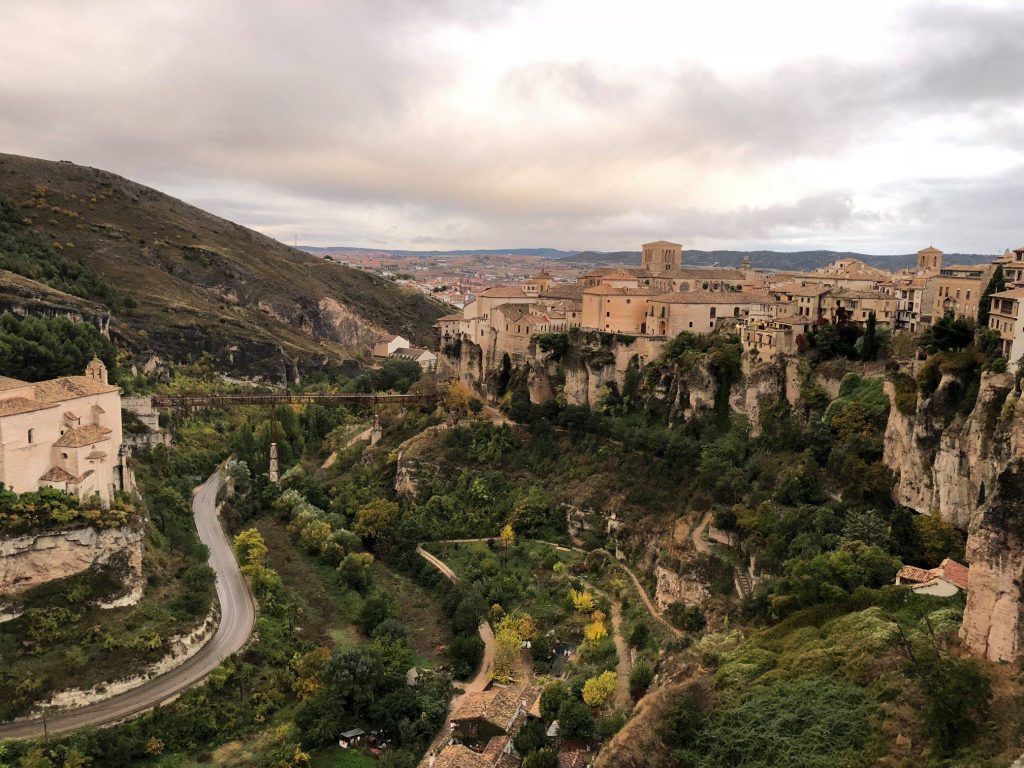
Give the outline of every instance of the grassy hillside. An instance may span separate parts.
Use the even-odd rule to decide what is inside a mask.
[[[322,260],[111,173],[71,164],[0,154],[0,213],[0,270],[12,271],[63,292],[110,307],[112,336],[136,352],[150,351],[167,360],[186,361],[210,352],[224,370],[276,379],[366,356],[375,337],[386,332],[400,333],[421,344],[430,344],[432,322],[446,310],[440,303],[366,273]]]

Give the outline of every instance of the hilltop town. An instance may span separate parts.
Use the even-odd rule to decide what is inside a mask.
[[[484,289],[460,313],[445,315],[436,324],[441,348],[463,339],[483,347],[486,368],[496,368],[507,354],[512,364],[522,363],[535,336],[575,328],[663,341],[685,332],[703,335],[717,331],[739,333],[745,353],[766,363],[779,355],[796,354],[814,327],[824,324],[851,323],[864,328],[869,322],[893,332],[916,333],[945,317],[975,320],[987,301],[993,299],[988,325],[999,334],[1005,356],[1015,363],[1024,351],[1018,308],[1024,282],[1024,248],[1009,250],[988,264],[944,264],[942,252],[931,245],[918,251],[916,268],[891,273],[850,258],[808,272],[760,271],[752,269],[747,258],[739,269],[685,266],[681,244],[658,241],[642,245],[640,265],[600,268],[582,274],[575,282],[556,282],[544,268],[526,282]],[[998,269],[1000,291],[984,295]]]

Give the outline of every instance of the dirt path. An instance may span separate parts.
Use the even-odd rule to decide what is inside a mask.
[[[465,684],[455,683],[463,691],[452,699],[444,726],[435,737],[427,751],[426,755],[435,754],[448,742],[450,734],[447,724],[451,716],[460,705],[466,694],[483,692],[490,682],[493,671],[495,642],[493,630],[485,619],[478,625],[478,632],[484,644],[484,652],[480,668],[475,677]],[[419,545],[415,551],[454,584],[460,580],[457,574],[445,563]]]
[[[691,538],[697,552],[706,553],[710,553],[710,547],[707,541],[703,538],[703,534],[711,519],[711,513],[708,511],[693,530],[691,534]]]
[[[343,451],[358,442],[364,440],[370,440],[372,429],[372,425],[356,435],[345,444]],[[321,466],[321,469],[326,469],[333,465],[336,461],[339,453],[336,451],[330,454]]]
[[[618,657],[618,662],[616,667],[617,685],[615,695],[615,702],[617,707],[624,712],[628,712],[632,705],[629,679],[631,664],[628,644],[622,635],[622,622],[621,603],[612,601],[611,610],[611,621],[614,641]]]
[[[605,549],[593,550],[608,558],[630,577],[647,610],[653,618],[664,626],[676,636],[682,637],[685,633],[675,627],[663,617],[662,611],[655,606],[635,573],[624,563],[618,560]],[[558,551],[568,552],[572,551],[586,555],[590,553],[580,548],[574,547],[568,547],[539,539],[523,539],[554,547]],[[484,543],[497,540],[498,537],[484,537],[481,538],[454,539],[436,542],[434,543]],[[436,559],[424,550],[420,545],[416,550],[426,557]]]

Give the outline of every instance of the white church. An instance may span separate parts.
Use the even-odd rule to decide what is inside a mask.
[[[0,376],[0,479],[7,488],[19,494],[37,490],[43,486],[54,487],[83,499],[98,497],[102,505],[109,505],[116,491],[131,490],[132,482],[122,444],[121,395],[119,387],[109,384],[107,370],[99,359],[92,359],[83,376],[68,376],[46,381],[31,383]]]

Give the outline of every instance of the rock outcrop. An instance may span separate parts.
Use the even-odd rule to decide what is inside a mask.
[[[1024,591],[1024,458],[1017,458],[1000,473],[994,485],[992,496],[972,523],[968,539],[967,558],[971,564],[968,597],[960,637],[968,649],[993,661],[1016,660],[1024,648],[1024,607],[1021,602]]]
[[[1014,381],[1011,375],[985,372],[982,376],[976,404],[967,417],[954,415],[964,394],[964,383],[959,375],[945,372],[931,397],[920,399],[913,415],[904,414],[893,404],[884,439],[884,462],[898,474],[893,496],[897,502],[922,514],[933,514],[966,532],[996,479],[1013,457],[1024,454],[1024,409],[1014,396]],[[891,382],[886,382],[886,393],[895,404],[895,389]]]
[[[91,527],[17,536],[0,539],[0,595],[7,597],[16,595],[47,582],[81,573],[94,566],[107,563],[117,557],[125,557],[127,561],[126,587],[130,594],[137,593],[141,598],[141,571],[143,552],[143,529],[135,525],[109,529],[98,529]]]

